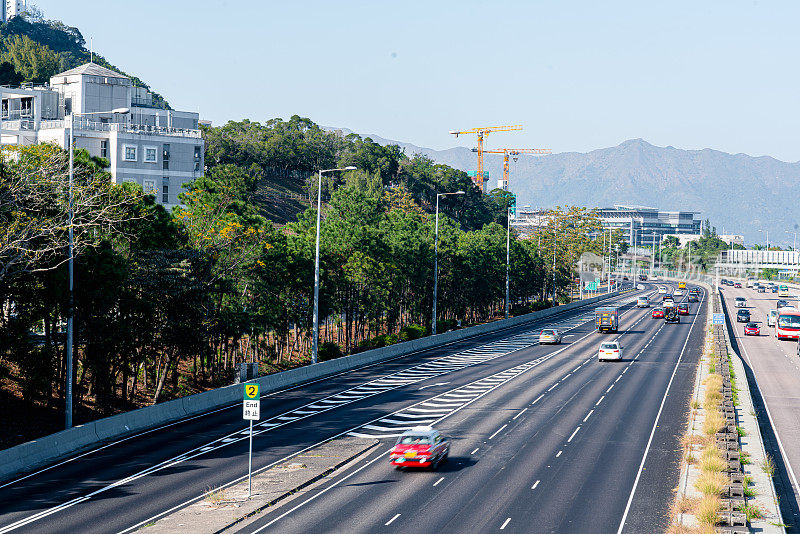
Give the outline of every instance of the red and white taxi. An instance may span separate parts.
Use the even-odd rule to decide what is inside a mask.
[[[653,309],[651,314],[652,318],[664,318],[664,308],[660,307],[658,307]]]
[[[406,431],[400,436],[390,453],[390,463],[398,469],[406,467],[430,467],[435,470],[441,462],[446,462],[448,457],[450,442],[436,430],[429,426],[419,426]]]

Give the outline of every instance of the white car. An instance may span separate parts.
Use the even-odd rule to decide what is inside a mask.
[[[637,307],[642,308],[648,308],[650,307],[650,303],[648,297],[645,296],[641,296],[637,298]]]
[[[659,286],[658,289],[658,293],[661,294],[666,294],[667,292],[667,288],[663,286]]]
[[[601,362],[611,360],[622,360],[622,347],[618,341],[612,341],[610,342],[602,342],[599,347],[598,360]]]
[[[746,307],[747,303],[746,298],[739,296],[735,298],[735,307]]]
[[[547,328],[542,330],[539,336],[539,344],[560,344],[562,340],[562,334],[556,329],[551,328]]]
[[[776,325],[778,313],[777,310],[770,310],[767,321],[768,325],[769,326],[773,327]]]
[[[637,284],[636,288],[639,290],[643,290],[645,289],[645,285],[643,284]]]
[[[674,291],[674,295],[677,296],[682,296],[684,293],[685,292],[681,289],[677,289]]]

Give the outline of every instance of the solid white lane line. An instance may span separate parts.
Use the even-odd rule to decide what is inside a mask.
[[[507,424],[505,424],[501,427],[487,439],[492,440],[497,434],[507,427]]]
[[[515,420],[524,413],[527,409],[528,408],[524,408],[523,410],[519,412],[516,416],[513,417],[513,420]]]
[[[580,429],[582,427],[578,426],[567,441],[567,443],[570,443]]]
[[[385,526],[387,526],[389,525],[397,519],[402,514],[398,513],[391,519],[387,522],[386,521]]]
[[[509,523],[511,519],[510,517],[506,519],[500,528],[500,530],[504,530],[508,523]]]
[[[480,447],[476,448],[470,453],[472,455],[476,453],[479,449],[479,448]]]
[[[533,490],[534,488],[535,490],[538,485],[539,485],[540,481],[541,480],[537,480],[533,485],[531,488]]]
[[[622,518],[618,529],[617,534],[622,534],[623,529],[635,494],[654,435],[659,422],[662,411],[675,376],[684,354],[690,338],[699,313],[694,317],[682,349],[674,368],[663,397],[652,428],[631,492]],[[705,291],[703,297],[698,308],[698,312],[702,307],[705,296]]]
[[[592,414],[594,412],[593,408],[586,416],[583,420],[584,424]]]
[[[561,455],[563,451],[561,450],[560,449],[556,455],[556,458],[560,457],[560,455]]]
[[[544,397],[544,394],[541,395],[530,404],[534,405],[535,404]]]
[[[433,485],[434,487],[436,486],[444,480],[444,477],[442,477],[436,481]]]

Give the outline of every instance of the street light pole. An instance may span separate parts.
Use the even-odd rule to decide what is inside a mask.
[[[509,319],[509,299],[510,271],[510,230],[511,210],[510,206],[507,210],[507,232],[506,255],[506,270],[505,293],[505,319]]]
[[[554,238],[553,271],[553,300],[552,305],[555,306],[556,304],[556,259],[557,237],[557,232],[556,221],[554,221]]]
[[[438,193],[436,197],[435,226],[435,251],[434,274],[434,287],[433,298],[432,321],[432,335],[436,335],[437,331],[437,311],[438,289],[438,230],[439,208],[439,199],[444,196],[451,195],[457,195],[464,194],[464,190],[451,193]]]
[[[74,231],[73,227],[74,219],[74,119],[75,113],[70,113],[69,118],[69,176],[68,185],[69,189],[68,212],[68,297],[67,320],[67,337],[65,346],[66,356],[65,418],[65,430],[73,427],[73,352],[74,330]],[[130,108],[117,108],[107,112],[96,112],[76,113],[80,115],[107,114],[126,114],[130,112]]]
[[[316,219],[315,267],[314,286],[313,315],[312,355],[312,364],[316,364],[318,360],[319,319],[319,294],[320,262],[320,234],[321,212],[321,197],[322,177],[323,173],[337,171],[355,170],[357,167],[350,166],[343,168],[319,170],[318,175],[318,197]]]

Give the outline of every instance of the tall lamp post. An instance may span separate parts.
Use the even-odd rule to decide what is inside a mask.
[[[436,197],[435,228],[435,253],[434,276],[433,308],[432,313],[432,335],[436,335],[437,331],[437,310],[438,288],[438,230],[439,208],[439,198],[450,195],[461,195],[466,193],[463,190],[450,193],[438,193]]]
[[[74,115],[84,116],[88,115],[109,114],[121,115],[130,113],[130,108],[117,108],[110,111],[98,112],[70,113],[69,118],[69,185],[68,220],[68,299],[67,322],[66,357],[65,419],[65,429],[71,428],[73,424],[73,346],[74,324],[74,235],[73,231],[74,211],[74,192],[73,188],[74,176]]]
[[[509,305],[510,293],[509,289],[510,285],[510,224],[512,213],[513,208],[509,206],[507,209],[507,231],[506,254],[506,270],[505,293],[505,319],[509,319]]]
[[[319,273],[320,251],[320,232],[321,210],[321,198],[322,176],[324,173],[338,171],[346,171],[357,170],[353,165],[342,168],[318,170],[318,196],[316,220],[315,268],[313,315],[312,357],[312,364],[316,364],[318,360],[319,318]]]

